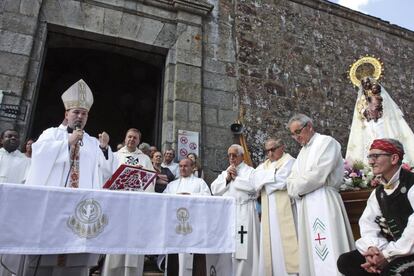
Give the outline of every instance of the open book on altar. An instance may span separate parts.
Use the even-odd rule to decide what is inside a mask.
[[[120,190],[139,190],[143,191],[147,189],[150,184],[153,183],[156,178],[157,174],[156,172],[133,166],[129,165],[122,164],[115,172],[108,181],[104,184],[103,189]]]

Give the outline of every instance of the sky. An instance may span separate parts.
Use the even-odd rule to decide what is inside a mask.
[[[336,3],[354,10],[376,17],[380,18],[383,20],[407,29],[414,31],[414,0],[328,0],[331,2]]]

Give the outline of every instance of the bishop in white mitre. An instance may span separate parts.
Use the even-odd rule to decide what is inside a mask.
[[[259,222],[257,213],[255,209],[256,197],[256,190],[251,178],[254,169],[243,162],[244,149],[239,145],[235,144],[229,147],[228,151],[228,155],[230,166],[218,176],[216,180],[211,185],[213,195],[218,196],[223,196],[234,197],[236,201],[236,251],[231,257],[231,254],[221,254],[220,258],[222,262],[221,269],[217,267],[215,269],[218,275],[228,275],[245,276],[258,275],[259,245]],[[227,266],[226,263],[225,259],[227,259]]]
[[[340,144],[332,136],[322,135],[315,132],[312,121],[307,115],[297,114],[289,120],[288,127],[292,136],[302,147],[293,166],[287,181],[287,189],[290,196],[296,200],[298,223],[298,237],[300,253],[299,258],[299,275],[320,276],[327,276],[340,275],[335,263],[341,254],[349,251],[354,248],[354,241],[352,232],[343,202],[338,191],[343,179],[343,161]]]
[[[110,178],[114,170],[113,166],[114,158],[108,143],[110,137],[104,132],[99,135],[99,140],[88,135],[83,129],[87,122],[89,111],[93,103],[93,96],[91,90],[83,80],[79,80],[61,95],[66,110],[64,122],[58,127],[45,130],[33,145],[32,162],[26,184],[35,185],[54,186],[72,188],[101,189],[104,179]],[[85,254],[69,254],[28,256],[21,275],[31,276],[37,269],[37,275],[47,276],[51,275],[68,276],[76,275],[83,276],[89,276],[89,268],[97,264],[99,255],[83,253]]]
[[[254,183],[258,192],[261,194],[261,207],[262,213],[261,217],[260,244],[259,271],[258,275],[269,276],[276,275],[281,276],[294,275],[298,275],[299,271],[299,253],[297,237],[294,218],[294,203],[293,206],[286,189],[286,180],[290,173],[293,164],[295,160],[290,154],[284,152],[285,146],[281,139],[270,138],[265,142],[265,149],[268,159],[257,167],[253,175]]]

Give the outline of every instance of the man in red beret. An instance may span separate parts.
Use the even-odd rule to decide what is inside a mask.
[[[413,212],[414,204],[414,173],[401,168],[404,152],[403,145],[396,139],[378,139],[373,141],[367,158],[374,174],[381,184],[371,194],[368,200],[367,205],[359,221],[361,233],[361,238],[356,241],[356,250],[341,255],[338,260],[338,268],[341,273],[354,276],[363,275],[414,275],[414,216]]]

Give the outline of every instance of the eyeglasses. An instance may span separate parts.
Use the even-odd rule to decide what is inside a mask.
[[[309,124],[307,123],[305,123],[302,127],[292,132],[291,131],[291,136],[293,136],[293,137],[301,134],[302,130]]]
[[[376,154],[371,154],[367,155],[367,159],[370,160],[376,160],[378,157],[383,156],[390,156],[393,154],[387,153],[378,153]]]
[[[270,152],[274,152],[275,151],[283,145],[278,145],[280,146],[273,147],[269,149],[264,149],[265,154],[269,153]]]

